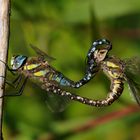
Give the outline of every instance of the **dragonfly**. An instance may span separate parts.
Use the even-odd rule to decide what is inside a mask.
[[[139,105],[140,105],[140,79],[139,75],[140,71],[140,58],[138,57],[134,57],[129,59],[121,60],[121,59],[116,57],[116,56],[109,55],[109,51],[112,49],[112,45],[110,41],[106,39],[100,39],[93,42],[93,43],[87,54],[86,58],[87,58],[85,75],[82,79],[76,82],[73,81],[68,78],[61,73],[54,69],[49,63],[49,61],[53,59],[53,58],[49,56],[45,53],[39,49],[34,46],[31,46],[36,52],[39,55],[36,57],[29,57],[21,55],[17,55],[12,57],[11,62],[11,71],[16,72],[14,73],[19,73],[19,76],[14,80],[14,84],[15,82],[20,83],[21,79],[22,79],[21,76],[24,75],[25,79],[20,89],[17,94],[15,94],[18,96],[22,94],[23,90],[28,79],[36,79],[40,84],[42,89],[43,89],[49,93],[47,94],[53,94],[51,93],[64,97],[66,97],[71,100],[77,101],[84,104],[97,107],[108,106],[112,104],[113,102],[119,98],[123,91],[125,82],[127,83],[130,89],[132,94]],[[63,86],[75,88],[78,88],[84,85],[90,81],[99,71],[103,71],[103,73],[109,78],[111,85],[110,83],[110,88],[106,98],[100,100],[96,100],[84,97],[78,95],[65,90]],[[11,95],[11,96],[15,96],[15,95]]]
[[[6,81],[7,84],[17,89],[19,86],[19,91],[13,94],[14,93],[3,95],[6,96],[19,96],[22,94],[28,79],[31,79],[40,86],[40,84],[42,88],[44,87],[44,83],[48,84],[48,88],[52,87],[51,86],[51,85],[55,85],[57,87],[61,87],[65,86],[74,88],[78,88],[86,84],[91,78],[91,75],[93,78],[93,72],[91,69],[91,67],[86,69],[85,76],[80,80],[76,82],[75,82],[71,80],[65,76],[60,72],[53,68],[50,64],[51,61],[55,60],[55,58],[49,56],[49,55],[38,48],[32,45],[30,45],[32,49],[36,52],[38,56],[34,57],[29,57],[21,55],[17,55],[12,57],[11,60],[11,68],[5,63],[3,62],[7,67],[10,72],[12,72],[12,74],[17,74],[18,72],[18,75],[12,83],[8,81]],[[45,96],[47,100],[46,101],[47,105],[51,111],[56,112],[61,112],[64,110],[67,103],[68,101],[69,103],[69,98],[65,97],[62,97],[52,94],[56,91],[52,92],[49,91]],[[95,47],[99,45],[98,42]],[[103,42],[106,44],[109,42]],[[21,82],[21,86],[20,88],[20,84]],[[23,79],[23,83],[22,81]]]
[[[82,97],[76,97],[75,95],[75,98],[71,97],[73,100],[76,100],[85,104],[87,104],[93,106],[99,107],[111,105],[114,101],[118,99],[122,93],[124,88],[124,83],[126,82],[132,94],[132,95],[138,104],[140,105],[140,57],[134,57],[127,59],[122,60],[115,56],[108,55],[108,52],[112,49],[112,45],[110,41],[106,39],[99,39],[94,42],[88,52],[87,57],[87,73],[88,81],[92,79],[99,70],[103,71],[103,72],[109,79],[111,84],[110,85],[110,89],[108,94],[106,98],[101,100],[94,100]],[[71,96],[70,92],[69,94],[68,92],[69,96]],[[102,46],[102,45],[106,45],[107,46]]]
[[[38,48],[30,44],[31,48],[39,55],[35,57],[29,57],[22,55],[17,55],[12,57],[11,60],[11,68],[6,64],[5,64],[10,72],[12,72],[12,74],[18,73],[19,75],[13,82],[14,85],[15,83],[17,84],[12,86],[15,87],[17,87],[23,78],[22,77],[24,74],[25,79],[20,89],[17,93],[18,93],[17,96],[20,96],[22,93],[24,88],[27,81],[27,79],[33,79],[37,81],[43,85],[43,83],[48,83],[48,86],[53,84],[54,85],[61,86],[61,87],[65,86],[67,87],[78,88],[84,85],[92,79],[95,75],[97,71],[98,67],[95,61],[90,60],[90,54],[92,53],[93,49],[92,49],[88,52],[88,56],[85,74],[83,78],[81,80],[77,81],[76,82],[70,79],[54,68],[49,64],[52,61],[56,59],[52,57]],[[98,46],[103,45],[107,45],[106,49],[106,53],[103,57],[102,60],[104,59],[111,47],[111,45],[109,41],[107,40],[103,41],[103,40],[96,40],[98,41],[94,42],[94,48],[98,48],[99,50]],[[9,96],[13,96],[12,93],[11,95],[7,95]],[[6,82],[8,83],[11,85],[13,85],[9,83],[10,82]],[[99,43],[102,41],[102,43],[102,44]]]

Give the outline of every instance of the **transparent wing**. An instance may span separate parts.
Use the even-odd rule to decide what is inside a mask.
[[[137,102],[140,106],[140,85],[139,85],[132,80],[133,79],[129,79],[127,80],[129,88],[134,98]]]
[[[45,100],[46,98],[45,102],[50,110],[53,112],[60,112],[64,111],[68,104],[68,102],[71,100],[69,98],[60,96],[49,92],[49,94],[48,92],[45,96]]]
[[[128,83],[129,88],[133,96],[139,105],[140,105],[140,57],[135,57],[130,59],[124,60],[125,64],[125,71],[126,79]]]
[[[70,101],[70,99],[68,97],[64,96],[60,96],[55,93],[46,91],[44,97],[45,95],[45,102],[49,109],[53,112],[60,112],[64,111]],[[52,85],[56,85],[54,86],[60,88],[64,88],[65,87],[61,86],[52,80],[47,82],[50,84],[50,88],[51,86]],[[45,90],[47,89],[47,86],[46,89],[44,88],[46,87],[42,88]]]
[[[46,53],[41,50],[35,46],[31,44],[30,45],[30,46],[38,55],[44,59],[48,60],[46,61],[51,61],[56,60],[56,59],[50,56]]]
[[[47,89],[46,91],[47,87],[45,88],[45,85],[48,85],[44,83],[43,82],[44,86],[44,88],[42,88],[42,82],[41,84],[38,80],[33,79],[32,81],[31,79],[33,85],[37,86],[42,89],[43,93],[42,92],[43,102],[45,102],[46,106],[47,107],[51,110],[49,111],[56,112],[60,112],[64,111],[68,104],[70,100],[69,98],[60,96],[56,94],[52,93],[54,92],[48,92]],[[47,82],[54,85],[56,83],[51,82],[53,81],[49,81]]]

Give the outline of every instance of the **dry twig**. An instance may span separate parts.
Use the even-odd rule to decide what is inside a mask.
[[[96,119],[91,120],[87,122],[85,123],[87,124],[82,124],[81,126],[74,128],[71,130],[63,134],[53,134],[51,135],[50,133],[50,138],[47,139],[51,140],[55,140],[59,139],[64,140],[67,138],[76,134],[85,132],[91,129],[94,129],[99,126],[104,124],[105,123],[112,121],[116,119],[121,119],[119,118],[125,117],[134,113],[139,112],[140,112],[140,107],[137,105],[133,106],[135,105],[131,105],[127,107],[120,110],[109,113]]]
[[[1,61],[6,62],[7,54],[9,39],[9,12],[10,4],[10,0],[0,0],[0,60],[3,60]],[[2,133],[2,118],[3,102],[3,98],[0,98],[0,135],[0,139],[3,140]],[[4,78],[0,77],[0,97],[3,95],[4,91]],[[0,76],[4,76],[5,78],[5,68],[6,70],[5,64],[1,62],[0,65]]]

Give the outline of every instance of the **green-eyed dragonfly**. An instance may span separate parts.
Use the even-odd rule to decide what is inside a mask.
[[[71,80],[66,77],[61,73],[57,71],[49,64],[49,60],[53,58],[50,57],[45,53],[39,49],[33,46],[32,47],[37,53],[40,56],[36,57],[28,57],[21,55],[19,55],[12,57],[11,62],[11,71],[18,72],[20,75],[14,82],[17,81],[19,82],[21,79],[21,75],[25,76],[25,79],[17,95],[21,95],[23,91],[26,82],[28,78],[32,78],[38,80],[36,81],[40,82],[41,88],[45,90],[51,94],[51,93],[69,98],[70,100],[74,100],[88,105],[99,107],[103,106],[107,106],[113,103],[122,94],[124,86],[124,82],[127,82],[138,104],[140,104],[140,80],[139,76],[140,70],[140,58],[137,57],[125,60],[122,60],[114,56],[109,56],[108,53],[112,48],[111,42],[105,39],[101,39],[94,42],[89,50],[88,54],[87,55],[87,60],[85,76],[80,80],[77,82],[75,82]],[[91,80],[96,74],[99,70],[101,70],[107,75],[111,82],[110,90],[109,91],[108,95],[105,99],[99,100],[94,100],[74,94],[64,90],[62,86],[67,86],[75,88],[82,86]],[[47,58],[47,62],[46,60],[45,58]]]

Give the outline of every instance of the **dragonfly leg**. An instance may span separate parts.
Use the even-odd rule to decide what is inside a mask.
[[[22,75],[19,75],[19,77],[18,75],[12,83],[12,84],[16,84],[14,86],[16,89],[19,85],[22,79]]]
[[[1,62],[5,64],[5,65],[8,70],[9,71],[14,75],[15,75],[14,70],[11,69],[4,61],[0,60]]]
[[[0,76],[1,77],[5,79],[6,79],[5,82],[5,83],[14,88],[17,88],[22,79],[22,75],[17,76],[12,82],[11,82],[7,80],[4,76]]]
[[[17,82],[20,76],[19,74],[12,82],[13,84],[16,83],[16,80]]]
[[[7,84],[14,88],[14,85],[3,76],[0,76],[2,78],[6,79],[5,82]]]
[[[18,96],[22,95],[24,89],[27,81],[28,77],[26,77],[20,88],[17,92],[8,94],[6,94],[0,97],[1,98],[6,97],[10,97],[13,96],[11,97]],[[17,88],[16,86],[15,88]],[[9,83],[8,82],[8,84],[9,84]],[[18,85],[19,85],[19,84],[18,83]],[[12,85],[12,87],[13,87],[13,86]]]

